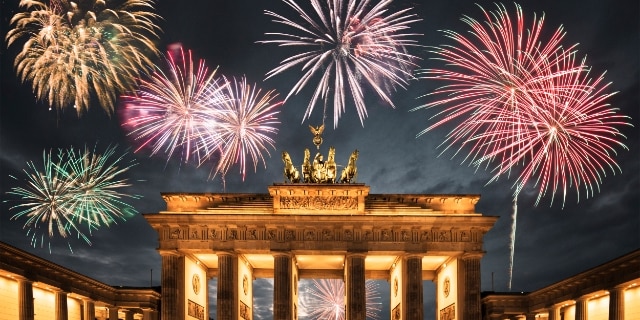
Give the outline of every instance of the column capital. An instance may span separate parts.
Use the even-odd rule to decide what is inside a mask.
[[[368,252],[364,251],[350,251],[345,254],[345,258],[350,257],[366,257]]]
[[[25,282],[29,282],[33,283],[34,281],[30,279],[25,276],[16,274],[12,275],[12,276],[16,281]]]
[[[483,251],[479,251],[481,252],[465,252],[460,258],[464,260],[473,259],[480,259],[484,256],[485,252]]]
[[[237,256],[237,253],[233,251],[215,251],[215,254],[218,256],[230,256],[234,257]]]
[[[185,255],[181,253],[176,250],[158,249],[158,253],[162,256],[183,256]]]
[[[607,290],[610,291],[617,291],[621,292],[627,290],[625,289],[629,288],[629,284],[627,283],[622,283],[624,284],[619,284],[614,286]]]
[[[587,295],[582,295],[575,298],[574,299],[576,303],[580,302],[584,302],[590,300],[592,295],[590,294],[585,294]]]
[[[422,259],[425,255],[425,253],[421,252],[405,252],[403,256],[405,257],[403,258],[418,258]]]
[[[291,252],[292,251],[280,251],[272,250],[271,252],[272,256],[276,257],[280,256],[281,257],[286,257],[290,258],[294,256],[293,255]]]

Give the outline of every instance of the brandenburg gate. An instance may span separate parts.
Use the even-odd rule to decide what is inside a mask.
[[[283,152],[285,167],[285,182],[267,186],[268,193],[259,194],[237,193],[162,193],[167,210],[143,215],[159,235],[159,252],[162,258],[161,320],[208,319],[207,279],[217,277],[217,320],[252,320],[253,298],[253,280],[257,278],[274,278],[273,320],[297,320],[298,280],[305,278],[340,278],[345,282],[345,315],[348,320],[366,320],[365,281],[369,279],[386,279],[390,285],[390,320],[423,320],[423,280],[433,281],[436,285],[436,320],[476,320],[481,318],[480,295],[480,261],[483,255],[483,237],[493,226],[498,217],[482,215],[474,210],[480,195],[444,194],[369,194],[370,186],[355,181],[357,150],[353,152],[340,177],[333,170],[335,150],[331,147],[326,162],[318,154],[310,166],[308,149],[299,175],[287,152]]]

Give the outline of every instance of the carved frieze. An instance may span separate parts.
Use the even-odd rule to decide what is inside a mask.
[[[227,241],[266,241],[289,242],[301,241],[310,242],[386,242],[415,244],[420,243],[443,243],[443,245],[452,245],[465,243],[466,250],[481,250],[482,235],[475,229],[442,229],[437,227],[429,229],[415,228],[410,229],[391,226],[387,228],[334,228],[325,226],[298,228],[271,228],[253,225],[249,226],[238,225],[224,226],[213,226],[200,225],[196,226],[183,226],[162,228],[162,240]]]
[[[245,302],[240,301],[240,318],[241,318],[245,320],[250,320],[251,318],[251,308],[244,303]]]
[[[358,197],[340,196],[331,196],[327,197],[317,196],[310,197],[300,196],[280,196],[280,209],[287,210],[338,210],[343,211],[358,210]]]
[[[442,320],[454,320],[455,318],[455,303],[454,303],[440,310],[440,315],[439,319]]]
[[[188,300],[188,315],[195,318],[200,320],[204,320],[205,319],[204,314],[204,307],[195,302],[191,300]]]

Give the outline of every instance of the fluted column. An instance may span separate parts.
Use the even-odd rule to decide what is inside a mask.
[[[292,310],[292,298],[291,285],[292,277],[291,272],[292,268],[291,263],[291,255],[288,253],[274,253],[274,298],[273,303],[274,313],[273,320],[289,320],[293,319]]]
[[[584,297],[579,297],[581,298],[576,299],[575,312],[575,320],[587,320],[588,318],[588,298]]]
[[[88,320],[94,320],[95,318],[95,305],[94,301],[90,300],[83,300],[83,319]]]
[[[17,277],[18,285],[18,312],[19,320],[34,320],[34,311],[33,288],[33,282],[27,279],[22,277]]]
[[[228,252],[218,252],[218,271],[217,294],[217,315],[216,319],[221,320],[233,320],[238,319],[238,302],[237,263],[237,257],[235,254]]]
[[[156,313],[153,309],[149,308],[143,308],[143,320],[156,320]]]
[[[616,287],[608,291],[610,292],[609,299],[609,320],[624,320],[625,303],[624,294],[625,287]]]
[[[365,274],[365,259],[366,255],[362,253],[351,253],[346,256],[345,267],[345,273],[346,307],[345,313],[346,315],[346,319],[355,320],[366,320],[366,297]]]
[[[548,320],[561,320],[560,312],[561,306],[559,305],[554,305],[549,308],[549,315]]]
[[[410,320],[423,320],[423,295],[422,272],[422,255],[417,255],[413,254],[405,257],[403,275],[403,280],[404,290],[402,290],[404,295],[403,300],[405,307],[405,319]]]
[[[113,307],[108,307],[108,319],[111,320],[117,320],[119,319],[118,315],[119,309],[118,307],[111,306]]]
[[[475,320],[481,318],[480,287],[481,289],[480,261],[482,253],[464,254],[458,264],[458,282],[459,284],[458,291],[463,297],[459,297],[459,301],[462,301],[462,305],[458,309],[461,316],[461,320]]]
[[[55,319],[58,320],[67,320],[68,318],[67,295],[67,293],[63,291],[56,291],[55,294]]]
[[[184,298],[185,292],[185,264],[184,257],[176,251],[168,250],[159,252],[162,258],[161,291],[161,320],[185,319],[185,314]]]

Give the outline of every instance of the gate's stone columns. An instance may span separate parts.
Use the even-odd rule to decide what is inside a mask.
[[[67,295],[67,293],[63,291],[59,290],[60,291],[55,291],[55,320],[67,320],[68,318]]]
[[[274,313],[273,320],[290,320],[294,319],[293,310],[292,279],[292,257],[290,253],[286,252],[277,252],[273,254],[274,258],[274,296],[273,303]]]
[[[118,320],[119,318],[118,312],[119,314],[119,308],[114,306],[110,306],[112,307],[108,307],[108,319],[111,320]]]
[[[588,318],[588,297],[584,296],[583,296],[576,299],[575,310],[575,320],[587,320]]]
[[[161,320],[185,319],[185,260],[184,256],[176,251],[172,250],[159,250],[162,260],[161,289]]]
[[[423,295],[422,272],[422,255],[416,254],[410,254],[404,257],[403,280],[402,282],[404,286],[402,291],[404,296],[403,296],[405,315],[404,319],[411,320],[423,320]]]
[[[458,310],[461,320],[475,320],[481,318],[480,290],[481,286],[480,261],[483,253],[466,253],[458,261],[458,281],[459,285],[458,290],[458,301],[461,302]]]
[[[93,300],[83,300],[83,311],[84,315],[83,319],[92,320],[96,319],[95,318],[95,304]]]
[[[237,257],[235,254],[228,252],[217,252],[218,262],[217,300],[217,315],[216,319],[221,320],[234,320],[238,319],[238,296],[237,269]]]
[[[18,314],[19,320],[34,320],[34,309],[33,286],[33,282],[21,276],[17,276],[16,279],[18,282]]]
[[[624,313],[625,307],[624,298],[624,294],[625,286],[619,286],[609,290],[610,294],[609,299],[609,320],[624,320]]]
[[[346,304],[345,311],[346,319],[355,320],[366,320],[366,298],[365,275],[365,261],[366,255],[363,253],[350,253],[346,255],[344,273]]]
[[[559,304],[555,304],[557,305],[552,305],[552,306],[548,308],[549,312],[548,320],[561,320],[561,316],[560,313],[561,309],[561,305]]]

